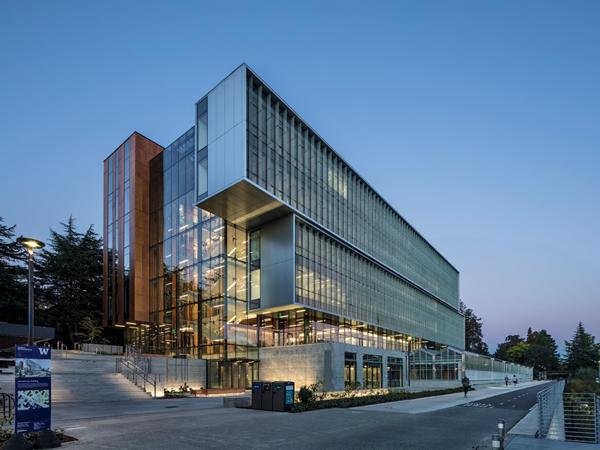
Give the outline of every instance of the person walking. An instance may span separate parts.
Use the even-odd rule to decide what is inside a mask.
[[[518,381],[518,379],[515,373],[513,376],[513,384],[516,388]]]
[[[469,378],[465,375],[464,375],[461,381],[464,393],[464,397],[466,398],[467,397],[467,393],[470,387],[470,382]]]
[[[509,382],[509,378],[508,375],[506,375],[504,381],[505,381],[505,385],[508,386]]]

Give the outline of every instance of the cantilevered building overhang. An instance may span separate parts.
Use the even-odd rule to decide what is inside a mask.
[[[229,222],[250,229],[257,227],[293,212],[291,208],[246,178],[243,178],[202,200],[197,206],[225,219]]]
[[[255,227],[292,212],[291,208],[250,180],[247,173],[247,68],[242,64],[204,98],[198,102],[199,116],[204,115],[207,103],[208,127],[203,123],[201,117],[197,118],[197,145],[200,154],[203,148],[207,149],[208,159],[206,191],[197,193],[199,200],[198,206],[232,223],[249,228]]]

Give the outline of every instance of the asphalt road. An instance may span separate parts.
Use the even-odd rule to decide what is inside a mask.
[[[64,424],[68,434],[78,437],[81,441],[68,445],[81,446],[87,449],[127,448],[161,449],[216,448],[240,449],[267,448],[316,449],[376,449],[385,448],[419,450],[461,450],[490,448],[490,439],[496,428],[497,420],[503,418],[509,430],[536,402],[535,394],[546,386],[538,385],[533,387],[494,396],[481,401],[422,414],[393,413],[360,409],[333,409],[293,414],[223,408],[189,409],[186,404],[162,400],[160,409],[152,412],[74,421]]]
[[[485,399],[477,402],[469,403],[461,406],[464,407],[490,407],[499,409],[518,410],[528,410],[536,403],[537,399],[536,395],[538,391],[542,390],[545,386],[541,388],[536,386],[531,388],[510,392]]]

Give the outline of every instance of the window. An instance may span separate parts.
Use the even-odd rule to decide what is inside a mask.
[[[200,150],[204,148],[208,145],[208,114],[207,103],[208,99],[204,97],[204,99],[197,103],[197,150]]]
[[[387,369],[388,387],[403,387],[403,362],[402,358],[387,357]]]
[[[197,197],[202,197],[207,194],[208,186],[208,158],[207,149],[205,148],[198,153],[197,162]]]
[[[369,355],[365,354],[363,357],[363,379],[364,387],[368,389],[376,389],[381,388],[382,382],[382,356],[374,355]]]
[[[250,266],[249,264],[250,276],[250,309],[260,308],[260,234],[260,230],[257,230],[250,233],[249,236],[250,245],[248,246],[249,252],[249,258]]]
[[[357,387],[356,384],[356,353],[351,353],[345,352],[344,371],[344,383],[345,387],[349,388],[353,388]]]

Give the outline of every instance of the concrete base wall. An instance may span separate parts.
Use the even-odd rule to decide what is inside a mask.
[[[508,376],[510,384],[512,381],[513,373],[498,372],[475,370],[470,369],[466,369],[466,375],[469,379],[472,385],[483,384],[489,384],[504,383],[505,376]],[[532,377],[527,375],[521,374],[517,375],[519,382],[531,381]]]
[[[259,356],[260,360],[260,379],[267,381],[295,381],[296,391],[302,386],[322,382],[324,391],[339,391],[344,390],[344,362],[345,352],[356,353],[356,366],[357,382],[363,385],[362,364],[364,354],[382,356],[382,386],[387,388],[387,357],[403,358],[404,362],[404,370],[406,374],[406,358],[403,352],[383,350],[350,345],[339,343],[318,343],[305,345],[261,348]],[[406,376],[405,374],[404,384],[406,387]]]
[[[278,347],[269,347],[261,348],[259,352],[260,365],[259,370],[259,379],[267,381],[294,381],[297,391],[301,386],[313,384],[322,381],[327,391],[337,384],[333,379],[332,354],[332,343]],[[343,365],[342,367],[342,378],[343,376]]]
[[[437,389],[447,389],[459,387],[461,386],[461,382],[457,380],[411,380],[411,388],[420,390]]]
[[[150,361],[150,373],[158,378],[158,383],[162,388],[171,389],[177,389],[185,383],[192,389],[206,388],[206,361],[201,359],[183,359],[163,357],[152,357],[147,359]]]

